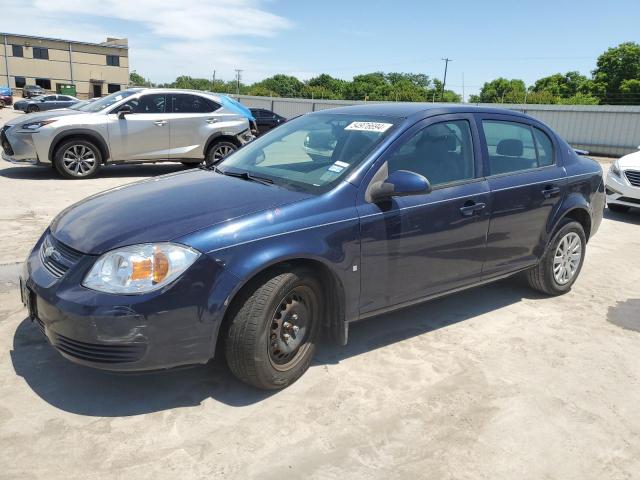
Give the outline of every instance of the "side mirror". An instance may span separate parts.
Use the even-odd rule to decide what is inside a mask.
[[[117,113],[119,119],[125,119],[126,115],[130,114],[132,113],[132,109],[130,105],[122,105],[119,109]]]
[[[43,98],[38,101],[42,102],[45,102],[45,99]]]
[[[390,174],[386,180],[377,182],[371,185],[370,194],[371,198],[374,202],[384,200],[396,196],[406,196],[429,193],[431,189],[429,182],[425,177],[417,173],[404,170],[399,170]]]

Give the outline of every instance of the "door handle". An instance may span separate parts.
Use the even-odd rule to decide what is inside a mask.
[[[152,122],[157,126],[163,126],[168,122],[165,120],[159,120]]]
[[[479,212],[485,208],[487,204],[481,202],[477,203],[472,201],[467,201],[464,206],[460,208],[460,212],[461,212],[463,216],[472,216],[475,212]]]
[[[557,196],[560,194],[561,190],[559,187],[553,187],[549,185],[542,190],[544,197],[548,199],[549,198]]]
[[[209,124],[217,123],[218,121],[218,119],[216,118],[207,118],[206,121]]]

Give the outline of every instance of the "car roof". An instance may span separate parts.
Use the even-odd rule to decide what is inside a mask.
[[[421,113],[425,116],[439,115],[450,113],[483,113],[504,114],[528,118],[530,117],[517,111],[499,108],[481,107],[472,105],[464,104],[428,103],[410,102],[386,102],[384,103],[370,103],[347,106],[314,112],[314,114],[326,113],[372,115],[380,115],[401,118],[407,118]]]

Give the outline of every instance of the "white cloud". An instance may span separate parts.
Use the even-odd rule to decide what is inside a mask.
[[[180,75],[186,75],[210,77],[215,67],[218,78],[232,78],[234,68],[252,69],[246,80],[258,80],[260,74],[251,68],[252,63],[259,61],[263,50],[259,38],[272,37],[294,26],[291,21],[265,10],[263,0],[202,0],[198,2],[163,2],[148,0],[28,0],[9,6],[0,19],[0,31],[95,42],[103,41],[107,37],[129,37],[131,68],[155,81],[169,81]]]

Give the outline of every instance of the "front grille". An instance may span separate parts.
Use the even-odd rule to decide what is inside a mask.
[[[633,186],[640,187],[640,171],[634,170],[627,170],[626,169],[625,174],[628,180]]]
[[[47,271],[59,279],[82,258],[83,254],[69,247],[58,241],[49,233],[45,238],[40,249],[40,260]]]
[[[68,355],[81,360],[97,363],[126,363],[138,361],[144,356],[147,348],[146,344],[142,343],[120,344],[102,344],[82,342],[50,331],[49,339],[58,350]],[[44,323],[39,318],[37,321],[40,331],[46,336]]]
[[[5,132],[9,128],[11,127],[7,126],[3,126],[0,130],[0,143],[6,155],[14,155],[14,152],[9,142]]]
[[[637,199],[629,197],[624,197],[624,196],[616,199],[616,201],[621,201],[629,203],[639,204],[640,206],[640,199]]]

